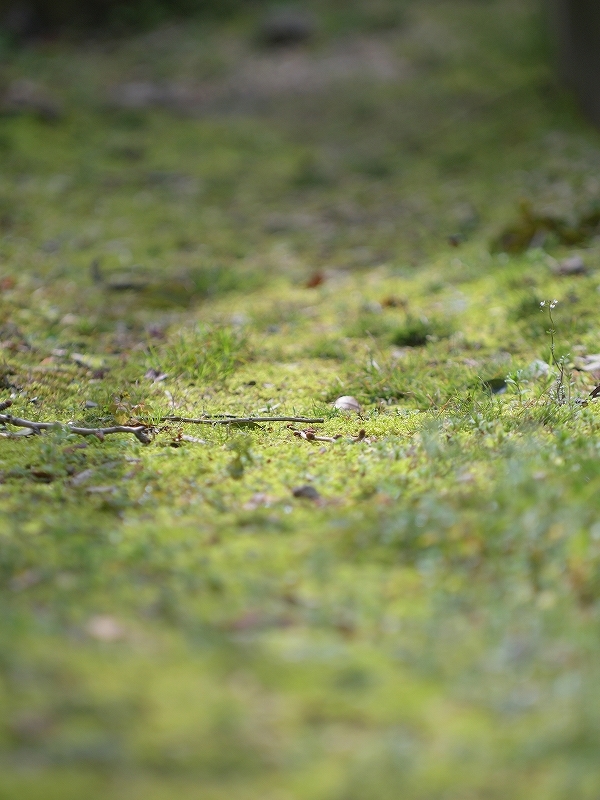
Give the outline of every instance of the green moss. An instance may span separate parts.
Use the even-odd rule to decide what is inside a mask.
[[[393,333],[391,338],[393,343],[398,346],[418,347],[426,345],[430,341],[442,338],[446,338],[450,336],[452,331],[448,323],[436,320],[430,320],[425,317],[420,317],[416,318],[409,315],[403,325],[396,329]]]
[[[228,77],[243,66],[247,81],[266,54],[243,55],[255,37],[252,16],[209,31],[190,25],[102,48],[49,43],[13,53],[5,65],[7,80],[28,75],[63,97],[67,114],[51,127],[28,115],[0,119],[0,400],[12,398],[14,416],[61,423],[39,436],[2,436],[0,452],[0,799],[8,798],[284,798],[303,800],[504,798],[534,800],[597,797],[598,623],[600,596],[598,407],[587,397],[597,382],[599,246],[592,236],[580,250],[588,274],[560,277],[555,264],[573,252],[556,238],[514,255],[489,252],[489,244],[518,214],[522,195],[558,219],[580,219],[597,194],[598,140],[562,99],[548,95],[549,64],[539,42],[540,19],[535,3],[492,2],[321,4],[321,38],[293,57],[319,66],[318,84],[289,95],[232,95]],[[205,74],[218,101],[182,116],[163,108],[107,110],[106,88],[140,75],[150,81],[196,85]],[[191,425],[164,419],[217,414],[322,417],[323,424]],[[69,432],[67,423],[98,427],[142,422],[154,428],[151,445],[126,434],[84,439]],[[554,299],[555,358],[564,357],[563,404],[542,301]],[[342,394],[357,397],[361,415],[332,407]],[[363,49],[358,71],[324,80],[331,64],[350,69]],[[363,20],[371,33],[349,47],[347,38]],[[381,34],[382,19],[399,23]]]

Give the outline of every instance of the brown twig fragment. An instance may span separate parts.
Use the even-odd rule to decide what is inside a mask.
[[[301,438],[307,441],[322,442],[334,443],[344,437],[340,434],[332,436],[318,436],[314,430],[308,429],[300,431],[290,427],[294,436]],[[366,433],[364,429],[361,429],[356,437],[350,437],[350,441],[355,442],[361,441],[366,438]]]
[[[293,430],[293,435],[297,437],[301,438],[307,441],[322,442],[326,442],[333,443],[337,441],[342,435],[330,436],[318,436],[314,430],[309,429],[304,431]]]
[[[319,418],[315,419],[300,417],[247,417],[245,418],[231,417],[218,418],[214,417],[191,418],[172,416],[163,417],[163,421],[184,423],[191,424],[241,424],[262,423],[285,422],[291,422],[313,424],[322,424],[326,420]]]
[[[143,425],[137,426],[115,426],[104,428],[86,428],[58,422],[43,422],[33,421],[15,417],[9,414],[0,414],[0,423],[7,425],[12,425],[16,427],[27,428],[38,434],[43,430],[49,430],[58,427],[64,427],[68,432],[84,436],[94,436],[101,440],[107,435],[119,433],[126,433],[134,435],[140,442],[147,444],[151,442],[151,438],[148,427]],[[12,405],[12,401],[7,401],[1,405],[4,410]]]

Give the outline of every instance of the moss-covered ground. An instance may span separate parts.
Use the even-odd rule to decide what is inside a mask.
[[[520,254],[495,253],[489,246],[528,198],[538,213],[575,221],[600,199],[600,139],[579,117],[556,83],[538,8],[524,0],[428,2],[409,4],[400,18],[384,3],[327,5],[318,40],[297,54],[308,81],[291,96],[264,79],[291,56],[257,52],[250,17],[210,29],[191,23],[130,40],[81,46],[56,41],[4,54],[3,80],[28,77],[62,98],[65,114],[53,123],[25,114],[0,119],[0,285],[1,395],[21,418],[103,427],[140,421],[156,428],[148,446],[126,434],[84,439],[61,428],[24,438],[8,425],[0,442],[0,799],[167,800],[413,800],[596,800],[600,793],[600,409],[586,399],[599,373],[600,243],[592,237],[569,249],[551,232]],[[217,93],[241,63],[255,86],[222,106],[181,110],[111,107],[110,87],[122,81],[201,83]],[[341,438],[322,442],[297,436],[283,423],[238,427],[168,423],[162,417],[222,414],[323,416],[316,436]],[[557,275],[558,263],[580,254],[586,274]],[[341,394],[358,398],[362,414],[332,408]]]

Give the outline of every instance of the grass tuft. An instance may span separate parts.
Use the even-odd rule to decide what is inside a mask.
[[[237,368],[248,358],[249,352],[247,338],[239,331],[226,327],[210,327],[206,326],[183,332],[166,345],[161,347],[154,345],[150,347],[147,359],[148,368],[165,373],[174,379],[181,379],[204,385],[223,381],[232,375]]]

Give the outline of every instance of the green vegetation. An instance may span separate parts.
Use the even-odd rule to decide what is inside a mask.
[[[599,380],[600,243],[592,232],[574,246],[554,234],[538,239],[534,220],[564,220],[576,228],[600,199],[600,142],[555,85],[537,4],[518,0],[407,3],[393,28],[397,5],[367,2],[345,20],[334,3],[326,7],[319,39],[296,52],[292,95],[283,66],[291,53],[256,49],[251,15],[220,25],[185,24],[107,46],[52,43],[16,52],[3,65],[5,83],[27,77],[61,99],[65,113],[52,123],[28,112],[0,118],[0,401],[12,397],[15,416],[97,427],[143,423],[156,429],[151,445],[124,434],[82,439],[60,426],[39,436],[2,435],[0,451],[0,799],[273,800],[596,800],[600,791],[599,723],[600,523],[600,407],[588,395]],[[278,423],[232,427],[164,422],[165,417],[205,414],[323,416],[315,442]],[[175,101],[114,102],[115,85],[130,82],[178,88]],[[534,226],[527,246],[498,253],[498,237],[524,215]],[[340,395],[356,396],[362,415],[332,408]],[[570,270],[562,263],[577,254],[585,267]]]

